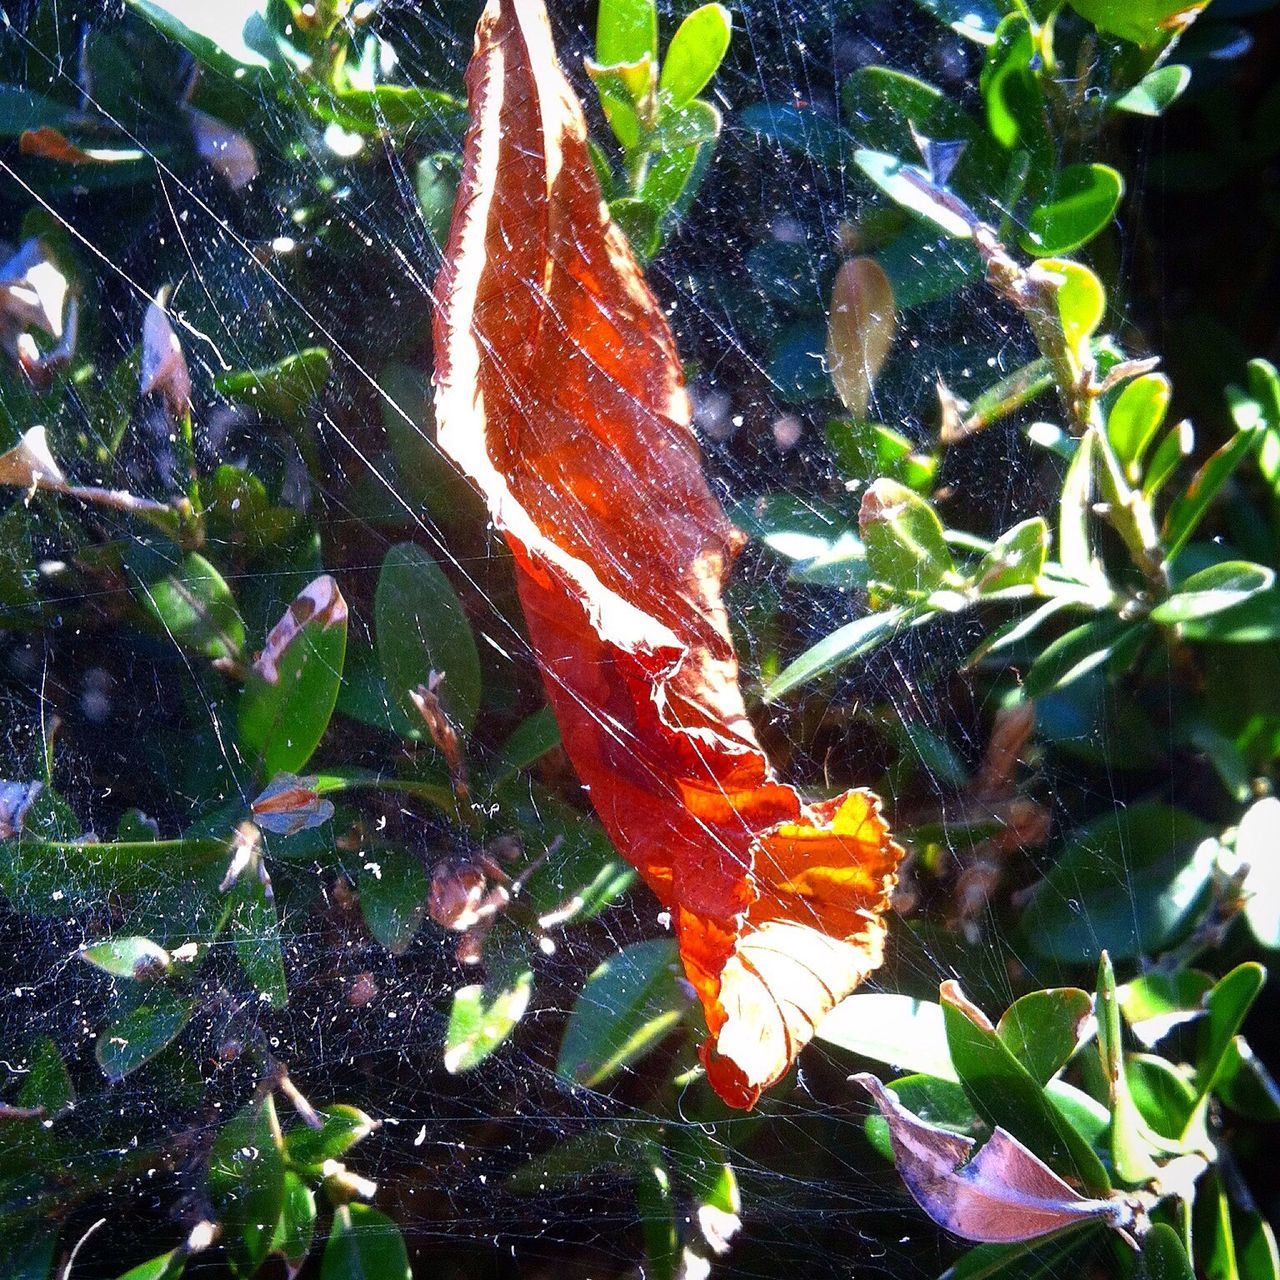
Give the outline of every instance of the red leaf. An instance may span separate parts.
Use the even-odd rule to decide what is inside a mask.
[[[610,220],[591,164],[581,106],[559,70],[542,0],[491,0],[479,24],[468,82],[472,120],[446,261],[438,283],[435,333],[438,441],[478,485],[515,555],[520,599],[567,752],[611,837],[671,913],[686,972],[701,997],[710,1033],[702,1053],[713,1085],[725,1100],[745,1108],[784,1074],[822,1015],[881,962],[885,911],[901,851],[889,839],[876,796],[862,790],[812,807],[774,779],[745,713],[721,591],[742,536],[731,527],[704,479],[673,337],[619,229]]]

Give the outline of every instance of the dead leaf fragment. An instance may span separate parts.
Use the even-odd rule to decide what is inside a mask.
[[[974,1139],[927,1123],[906,1109],[893,1091],[885,1087],[875,1076],[865,1073],[850,1077],[872,1096],[887,1124],[898,1171],[914,1199],[937,1224],[967,1240],[997,1243],[1030,1240],[1088,1222],[1102,1222],[1120,1231],[1133,1224],[1137,1210],[1122,1198],[1104,1200],[1084,1198],[1011,1134],[998,1127],[980,1148]]]
[[[191,127],[197,153],[217,173],[224,179],[233,191],[239,191],[255,179],[259,172],[256,150],[247,137],[222,121],[195,108],[189,106],[186,111]]]
[[[828,325],[827,358],[830,373],[840,398],[850,413],[858,419],[866,416],[876,378],[890,350],[896,329],[896,315],[892,285],[884,271],[872,257],[850,258],[841,265],[833,287]]]
[[[279,773],[252,803],[251,811],[259,828],[273,833],[287,836],[322,825],[332,817],[335,810],[332,802],[321,797],[316,790],[318,779],[314,776],[301,777],[290,773]]]
[[[144,158],[145,152],[135,148],[86,148],[72,142],[60,131],[48,125],[36,129],[24,131],[19,137],[19,150],[22,155],[32,156],[70,165],[110,164],[136,161]]]
[[[481,19],[467,80],[472,118],[445,265],[438,279],[434,342],[438,444],[476,482],[514,553],[527,627],[568,754],[610,836],[670,913],[687,975],[701,998],[710,1034],[702,1052],[711,1082],[725,1100],[745,1108],[785,1073],[819,1018],[881,962],[887,908],[901,851],[890,839],[875,796],[862,790],[810,807],[774,777],[745,712],[721,590],[740,542],[704,479],[678,354],[663,314],[601,198],[579,103],[559,70],[542,0],[491,0]]]
[[[167,311],[167,289],[162,289],[148,306],[143,322],[139,382],[141,395],[160,394],[174,417],[180,417],[189,412],[191,403],[191,377],[182,347],[169,319]]]
[[[291,603],[281,619],[268,634],[263,652],[253,664],[254,670],[271,685],[279,681],[279,664],[286,650],[297,639],[306,623],[318,620],[323,630],[344,623],[347,617],[347,606],[332,575],[321,575],[302,589]]]
[[[62,489],[66,484],[66,479],[49,448],[46,430],[42,425],[30,429],[24,434],[18,444],[0,456],[0,485],[31,490],[42,488]]]
[[[43,788],[41,781],[19,782],[0,780],[0,839],[12,839],[21,834],[26,816],[31,806]]]

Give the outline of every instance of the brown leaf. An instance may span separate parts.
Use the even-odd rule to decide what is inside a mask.
[[[870,1093],[886,1121],[898,1171],[911,1194],[934,1222],[967,1240],[988,1242],[1026,1241],[1084,1223],[1099,1221],[1120,1230],[1134,1223],[1135,1208],[1121,1198],[1102,1200],[1084,1198],[1006,1130],[998,1127],[980,1148],[974,1139],[924,1122],[905,1108],[896,1095],[871,1074],[850,1077]]]
[[[19,150],[22,155],[33,156],[71,165],[111,164],[135,161],[143,158],[144,152],[135,148],[84,148],[69,140],[61,131],[49,126],[44,126],[36,129],[24,131],[19,137]]]
[[[833,288],[828,325],[827,354],[828,366],[838,394],[850,413],[858,419],[866,416],[875,380],[892,344],[896,327],[896,315],[892,285],[880,265],[871,257],[857,257],[845,261],[838,271]]]
[[[300,591],[279,621],[268,634],[263,652],[254,663],[254,668],[270,685],[279,681],[278,665],[289,645],[296,640],[305,624],[317,619],[324,629],[343,623],[347,617],[347,606],[334,579],[326,574],[316,578]]]
[[[334,806],[332,802],[321,797],[316,790],[317,778],[313,776],[302,777],[289,773],[280,773],[271,782],[252,802],[251,811],[259,828],[270,832],[287,836],[322,825],[334,815]]]
[[[66,486],[66,479],[49,449],[45,427],[37,426],[28,430],[14,447],[0,456],[0,485],[27,489],[48,488],[60,489]]]
[[[446,261],[438,282],[435,334],[438,442],[478,485],[516,557],[518,587],[530,636],[569,756],[610,836],[670,912],[686,971],[701,999],[710,1033],[702,1053],[713,1086],[729,1103],[746,1107],[784,1074],[820,1017],[881,962],[887,903],[901,851],[890,839],[875,796],[862,790],[811,807],[775,779],[746,716],[721,592],[742,537],[730,526],[704,478],[673,338],[620,230],[610,221],[591,163],[581,108],[558,67],[541,0],[491,0],[480,22],[468,82],[472,120]]]

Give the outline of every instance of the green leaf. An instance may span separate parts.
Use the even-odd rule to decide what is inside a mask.
[[[855,164],[871,182],[898,205],[952,237],[964,239],[971,238],[976,219],[963,201],[932,180],[924,170],[906,163],[896,156],[868,149],[858,149],[854,154]]]
[[[1266,970],[1255,962],[1247,962],[1236,967],[1217,983],[1205,998],[1207,1017],[1202,1025],[1200,1050],[1197,1061],[1196,1080],[1197,1095],[1203,1104],[1229,1061],[1234,1039],[1238,1034],[1251,1007],[1265,984]]]
[[[1152,441],[1165,420],[1172,392],[1171,382],[1166,375],[1152,371],[1127,382],[1107,416],[1106,425],[1107,437],[1130,482],[1137,483],[1142,477],[1142,461]]]
[[[322,1126],[318,1129],[303,1124],[292,1127],[284,1137],[284,1150],[290,1164],[306,1169],[320,1169],[327,1160],[339,1160],[348,1151],[374,1131],[376,1124],[367,1114],[352,1105],[338,1104],[318,1111]]]
[[[299,522],[299,512],[272,502],[261,479],[241,467],[223,464],[209,477],[200,481],[211,545],[221,543],[255,552],[277,546],[295,530]]]
[[[981,45],[989,44],[992,40],[1002,12],[999,6],[991,0],[916,0],[917,6],[947,25],[955,32]]]
[[[371,1206],[355,1203],[336,1208],[321,1266],[320,1280],[412,1280],[407,1251],[401,1234],[393,1221]]]
[[[1241,1280],[1280,1280],[1280,1253],[1272,1227],[1258,1211],[1250,1210],[1241,1212],[1236,1220],[1236,1252]]]
[[[260,1102],[251,1103],[221,1127],[210,1152],[208,1181],[210,1199],[223,1227],[223,1241],[236,1272],[250,1275],[260,1266],[270,1249],[285,1202],[285,1166],[273,1098],[269,1095]]]
[[[1178,1233],[1166,1223],[1155,1223],[1143,1240],[1140,1274],[1143,1280],[1195,1280],[1194,1272]]]
[[[1070,0],[1071,7],[1100,30],[1149,48],[1158,47],[1166,43],[1207,4],[1207,0],[1098,0]]]
[[[333,579],[324,574],[302,590],[268,637],[263,655],[253,666],[241,696],[238,719],[238,738],[247,758],[258,761],[261,775],[268,778],[280,773],[300,773],[315,750],[328,725],[340,687],[347,640],[347,607]]]
[[[1167,432],[1156,449],[1147,468],[1142,487],[1144,497],[1152,501],[1184,460],[1190,456],[1194,448],[1194,429],[1189,421],[1184,420],[1173,427]]]
[[[1152,1149],[1142,1129],[1141,1116],[1129,1088],[1123,1049],[1120,1010],[1113,967],[1109,957],[1104,950],[1099,965],[1097,991],[1098,1048],[1109,1095],[1111,1115],[1110,1148],[1113,1169],[1121,1181],[1133,1185],[1144,1183],[1156,1174],[1157,1168],[1152,1157]]]
[[[1272,587],[1275,581],[1275,571],[1261,565],[1243,561],[1224,561],[1196,573],[1185,580],[1174,594],[1153,609],[1151,619],[1163,625],[1174,625],[1188,621],[1195,621],[1221,613]],[[1203,638],[1212,638],[1212,629],[1196,628]]]
[[[184,1272],[187,1255],[184,1250],[174,1249],[165,1254],[155,1257],[132,1268],[121,1276],[118,1280],[177,1280]]]
[[[1123,179],[1115,169],[1103,164],[1089,163],[1069,166],[1060,172],[1052,186],[1050,199],[1034,206],[1029,213],[1027,230],[1019,237],[1023,249],[1038,256],[1052,256],[1072,251],[1087,243],[1110,224],[1124,192]]]
[[[821,319],[812,317],[799,320],[782,328],[772,343],[767,374],[782,401],[798,404],[830,397],[832,385],[826,362],[826,325]]]
[[[1132,114],[1149,117],[1157,117],[1163,114],[1183,93],[1191,81],[1191,68],[1180,64],[1166,64],[1146,74],[1137,84],[1114,100],[1112,105],[1118,110]]]
[[[455,95],[436,89],[395,84],[380,84],[372,87],[307,85],[307,101],[318,118],[326,122],[336,124],[348,131],[370,135],[422,126],[435,126],[436,134],[460,134],[466,123],[466,103]]]
[[[1034,660],[1024,679],[1023,692],[1028,698],[1037,698],[1068,685],[1104,664],[1124,665],[1143,638],[1144,631],[1140,626],[1126,622],[1113,615],[1104,615],[1078,626],[1052,642]]]
[[[633,944],[601,964],[592,972],[575,1002],[561,1045],[556,1070],[564,1080],[594,1088],[652,1049],[679,1023],[691,1003],[681,977],[675,944],[665,938]]]
[[[268,1008],[281,1009],[288,1003],[287,982],[282,953],[280,926],[274,898],[261,876],[252,872],[240,876],[231,892],[232,907],[228,923],[228,932],[235,945],[236,953],[247,978]]]
[[[1022,13],[1010,12],[999,24],[984,59],[979,81],[979,87],[986,111],[988,130],[1001,147],[1009,150],[1021,143],[1025,154],[1045,151],[1045,128],[1042,117],[1045,109],[1043,90],[1034,69],[1039,65],[1038,48],[1027,18]],[[1041,182],[1050,175],[1042,173]]]
[[[828,1043],[897,1068],[945,1080],[955,1081],[955,1070],[951,1063],[942,1009],[938,1004],[901,995],[870,993],[849,996],[836,1005],[820,1022],[815,1032],[816,1037]],[[925,1118],[924,1113],[908,1103],[908,1108]]]
[[[171,961],[167,951],[146,937],[132,936],[117,936],[81,948],[77,954],[83,960],[106,973],[123,978],[153,978],[162,974],[169,968]]]
[[[421,685],[427,685],[433,672],[444,676],[437,693],[451,722],[463,736],[473,728],[480,700],[481,682],[479,658],[471,628],[462,604],[447,577],[433,559],[412,543],[394,545],[385,557],[378,582],[375,605],[378,654],[389,692],[411,719],[421,719],[409,695]]]
[[[1242,891],[1245,895],[1244,914],[1250,930],[1259,943],[1271,949],[1280,949],[1280,846],[1277,842],[1277,835],[1280,831],[1280,798],[1269,796],[1258,800],[1245,812],[1239,824],[1235,842],[1235,854],[1247,867]]]
[[[609,206],[610,214],[622,229],[640,262],[646,262],[656,254],[661,247],[662,237],[661,225],[666,209],[646,198],[634,196],[624,196],[612,201]]]
[[[1172,504],[1164,522],[1162,540],[1167,561],[1172,561],[1194,532],[1214,500],[1235,471],[1258,446],[1264,434],[1261,426],[1240,431],[1205,462],[1186,489]]]
[[[18,1096],[18,1105],[30,1108],[43,1108],[46,1120],[56,1118],[71,1108],[75,1101],[74,1087],[61,1054],[52,1038],[42,1034],[33,1040],[28,1051],[28,1072]]]
[[[955,564],[946,542],[941,522],[930,503],[907,487],[885,477],[869,485],[862,499],[859,515],[859,525],[871,577],[901,595],[927,594],[949,582],[955,575]]]
[[[1033,891],[1021,924],[1033,950],[1044,956],[1080,963],[1095,959],[1105,947],[1115,959],[1161,951],[1188,933],[1208,899],[1218,849],[1203,822],[1184,811],[1152,802],[1131,805],[1076,830],[1054,859],[1046,878]]]
[[[1002,534],[984,555],[973,575],[973,583],[979,592],[986,594],[1022,586],[1034,586],[1042,574],[1047,557],[1050,534],[1046,521],[1039,516],[1022,522]]]
[[[94,1055],[109,1080],[118,1081],[150,1061],[180,1035],[195,1011],[192,1000],[158,988],[143,1002],[110,1023],[97,1039]]]
[[[1243,1036],[1237,1035],[1233,1040],[1214,1087],[1214,1092],[1222,1103],[1248,1119],[1269,1123],[1280,1121],[1280,1087]]]
[[[181,565],[174,573],[139,588],[145,609],[175,642],[210,659],[240,660],[245,646],[245,627],[229,587],[215,568],[198,553],[187,553]]]
[[[842,164],[847,136],[826,116],[815,110],[795,106],[763,103],[747,107],[737,116],[736,125],[774,143],[788,151],[822,165],[834,168]]]
[[[1093,1007],[1088,992],[1075,988],[1053,988],[1028,993],[1011,1004],[997,1024],[997,1034],[1013,1055],[1039,1084],[1045,1085],[1065,1066],[1078,1047]]]
[[[1059,503],[1058,544],[1059,558],[1064,570],[1077,581],[1088,582],[1095,576],[1094,561],[1089,539],[1089,518],[1095,481],[1094,464],[1096,441],[1093,433],[1085,433],[1067,466]]]
[[[530,766],[561,744],[559,725],[550,706],[543,706],[520,723],[497,752],[488,770],[489,786],[496,788],[520,771]]]
[[[728,49],[732,31],[732,17],[722,4],[708,3],[695,10],[685,18],[670,41],[663,59],[659,87],[660,91],[676,108],[694,99],[716,72]]]
[[[415,191],[419,207],[435,248],[442,251],[447,240],[457,193],[459,178],[458,156],[450,152],[439,152],[423,157],[415,171]]]
[[[68,106],[30,90],[23,85],[3,83],[0,87],[0,137],[17,138],[24,132],[44,127],[63,128],[74,113]]]
[[[317,1213],[314,1193],[293,1170],[286,1169],[284,1176],[284,1192],[281,1212],[272,1239],[269,1252],[283,1257],[291,1274],[299,1270],[310,1252],[313,1240]]]
[[[1271,642],[1280,637],[1280,590],[1270,589],[1248,597],[1242,602],[1220,613],[1209,615],[1203,619],[1194,617],[1185,619],[1180,623],[1180,637],[1185,640],[1218,644],[1254,644]]]
[[[1103,1229],[1095,1227],[1070,1231],[1055,1236],[1008,1244],[982,1244],[968,1250],[955,1264],[942,1274],[939,1280],[1053,1280],[1078,1269],[1075,1257],[1095,1247]]]
[[[774,702],[798,687],[871,651],[888,640],[917,615],[902,606],[868,614],[845,625],[813,646],[784,668],[763,690],[765,702]]]
[[[1197,1019],[1203,1012],[1203,997],[1213,985],[1212,978],[1198,970],[1179,969],[1170,974],[1157,970],[1137,976],[1119,989],[1118,996],[1121,1010],[1135,1037],[1149,1048],[1155,1045],[1176,1026]]]
[[[943,1011],[951,1058],[958,1076],[986,1122],[1006,1129],[1059,1172],[1094,1192],[1105,1193],[1110,1186],[1106,1171],[1086,1140],[1077,1132],[1031,1074],[1017,1060],[995,1030],[978,1024],[953,1002],[944,998]]]
[[[715,106],[702,100],[695,100],[660,118],[647,168],[638,192],[639,197],[659,213],[659,228],[686,212],[700,183],[721,127],[721,114]]]
[[[596,62],[605,65],[636,62],[648,55],[655,62],[658,56],[658,20],[654,0],[601,0],[598,10],[596,38]]]
[[[1077,352],[1082,360],[1087,353],[1089,341],[1103,320],[1106,310],[1106,295],[1104,287],[1095,273],[1082,264],[1068,260],[1046,257],[1038,263],[1038,269],[1057,277],[1059,281],[1056,292],[1058,315],[1068,347]]]
[[[1186,1132],[1195,1107],[1195,1093],[1182,1073],[1168,1059],[1148,1054],[1129,1053],[1126,1057],[1126,1072],[1131,1094],[1141,1116],[1152,1132],[1189,1151],[1210,1151],[1211,1145],[1202,1124]]]
[[[279,54],[273,48],[274,38],[264,18],[262,0],[221,0],[215,5],[203,0],[127,0],[128,4],[212,70],[234,79],[242,78],[245,67],[261,72],[279,65]]]
[[[332,361],[328,349],[320,347],[311,347],[285,357],[271,365],[255,369],[217,375],[214,380],[215,389],[221,394],[259,412],[289,422],[299,421],[330,378],[332,371]]]
[[[365,857],[356,883],[363,917],[373,937],[394,954],[402,954],[409,946],[418,930],[426,910],[431,884],[420,858],[404,850],[387,847]]]
[[[453,1074],[470,1070],[484,1061],[508,1038],[527,1010],[533,987],[533,973],[522,965],[502,966],[513,971],[493,974],[487,983],[464,986],[455,992],[446,1029],[443,1062],[446,1070]]]

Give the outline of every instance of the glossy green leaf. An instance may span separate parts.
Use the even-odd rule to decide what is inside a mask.
[[[1258,1211],[1246,1210],[1237,1215],[1235,1226],[1236,1256],[1239,1264],[1240,1280],[1280,1280],[1280,1254],[1273,1229]]]
[[[268,1008],[281,1009],[288,1003],[287,982],[282,952],[280,924],[274,898],[266,882],[257,874],[247,873],[238,879],[230,894],[232,904],[228,930],[242,968],[259,997]]]
[[[859,149],[853,154],[856,165],[871,182],[898,205],[952,237],[970,239],[976,219],[964,202],[943,187],[933,182],[924,170],[906,163],[896,156],[868,149]]]
[[[284,1150],[290,1164],[310,1169],[320,1169],[327,1160],[339,1160],[353,1147],[374,1131],[376,1124],[370,1117],[356,1107],[345,1104],[337,1104],[318,1111],[322,1127],[316,1129],[304,1124],[291,1127],[284,1139]]]
[[[533,973],[521,964],[503,967],[512,971],[491,974],[489,982],[464,986],[455,992],[446,1029],[443,1060],[445,1069],[453,1074],[469,1071],[484,1061],[508,1038],[527,1010],[533,987]]]
[[[1026,697],[1038,698],[1054,690],[1068,685],[1098,668],[1114,661],[1118,665],[1129,657],[1142,636],[1141,629],[1112,615],[1104,615],[1078,626],[1052,642],[1042,650],[1026,673],[1023,687]]]
[[[1209,1138],[1201,1126],[1187,1133],[1188,1120],[1192,1117],[1196,1100],[1195,1093],[1184,1073],[1165,1058],[1149,1054],[1130,1053],[1126,1055],[1126,1072],[1131,1095],[1144,1121],[1154,1133],[1176,1144],[1186,1136],[1188,1150],[1200,1149],[1206,1152],[1209,1148]]]
[[[1041,259],[1036,269],[1057,278],[1056,300],[1059,318],[1068,346],[1083,356],[1087,351],[1089,340],[1097,330],[1106,313],[1106,295],[1104,287],[1095,273],[1081,263],[1055,258]]]
[[[1172,973],[1155,970],[1137,976],[1119,989],[1118,997],[1121,1010],[1135,1037],[1150,1049],[1177,1026],[1197,1019],[1203,1012],[1203,998],[1214,983],[1206,973],[1191,969],[1179,969]]]
[[[1234,1111],[1247,1118],[1265,1123],[1280,1123],[1280,1086],[1243,1036],[1236,1035],[1233,1040],[1218,1075],[1214,1091],[1219,1100]]]
[[[1221,612],[1201,617],[1186,618],[1180,624],[1180,637],[1184,640],[1200,641],[1217,644],[1239,644],[1246,645],[1272,642],[1280,638],[1280,590],[1272,588],[1249,596],[1243,601]]]
[[[176,1280],[183,1275],[187,1255],[183,1250],[176,1249],[137,1265],[122,1275],[118,1280]]]
[[[1093,555],[1089,535],[1090,525],[1089,520],[1095,483],[1094,466],[1097,441],[1092,433],[1086,433],[1068,464],[1059,501],[1058,540],[1058,555],[1064,570],[1078,581],[1087,582],[1095,576]]]
[[[193,1015],[194,1007],[192,1000],[158,988],[147,999],[111,1022],[97,1038],[95,1056],[101,1068],[110,1080],[120,1080],[152,1059],[180,1035]]]
[[[989,44],[993,38],[995,29],[999,22],[1002,10],[993,0],[916,0],[917,6],[948,26],[957,33],[981,45]]]
[[[641,262],[646,262],[658,252],[662,242],[661,223],[667,209],[643,197],[624,196],[610,202],[610,214],[623,231],[634,252]]]
[[[1207,1015],[1202,1025],[1200,1050],[1197,1062],[1196,1086],[1201,1099],[1206,1098],[1229,1061],[1234,1039],[1239,1033],[1250,1009],[1263,987],[1266,979],[1266,969],[1254,962],[1247,962],[1238,966],[1221,979],[1204,999]]]
[[[1098,1048],[1109,1096],[1111,1119],[1109,1144],[1113,1170],[1120,1181],[1133,1185],[1142,1184],[1156,1174],[1156,1168],[1151,1147],[1143,1131],[1141,1116],[1130,1091],[1122,1041],[1122,1027],[1114,971],[1110,958],[1104,951],[1099,964],[1097,991]]]
[[[942,1008],[936,1003],[894,994],[868,993],[849,996],[834,1007],[818,1025],[814,1036],[828,1043],[897,1068],[945,1080],[955,1081],[955,1071],[951,1063]],[[909,1103],[908,1107],[924,1118],[930,1118]]]
[[[984,59],[979,81],[989,134],[1007,151],[1019,145],[1023,155],[1029,158],[1036,152],[1045,158],[1039,168],[1037,189],[1047,186],[1050,175],[1048,138],[1043,116],[1045,111],[1044,93],[1036,71],[1040,64],[1037,44],[1026,15],[1015,10],[1008,13],[998,25]]]
[[[128,4],[212,70],[235,79],[242,77],[246,68],[261,72],[271,69],[280,56],[271,47],[271,34],[264,18],[262,0],[219,0],[218,4],[210,5],[204,0],[127,0]]]
[[[556,1070],[563,1079],[594,1088],[652,1049],[678,1024],[689,1007],[690,997],[682,978],[674,943],[662,938],[633,944],[603,962],[591,973],[576,1001],[562,1040]]]
[[[868,149],[900,156],[912,154],[916,146],[912,131],[931,140],[965,143],[961,158],[967,170],[972,166],[974,149],[980,149],[980,131],[975,121],[935,86],[913,76],[887,67],[874,65],[856,69],[845,81],[842,91],[842,103],[849,128],[860,144]]]
[[[1092,1191],[1105,1193],[1110,1186],[1106,1171],[1086,1140],[1078,1133],[1032,1075],[1021,1065],[995,1030],[979,1025],[957,1006],[943,998],[943,1011],[950,1053],[957,1075],[987,1123],[1006,1129],[1059,1172]]]
[[[1070,0],[1071,7],[1102,31],[1147,47],[1157,47],[1167,42],[1207,4],[1207,0],[1101,0]]]
[[[943,1273],[938,1280],[1048,1280],[1072,1273],[1082,1254],[1094,1248],[1103,1229],[1094,1227],[1071,1231],[1055,1236],[1010,1244],[981,1244],[970,1249],[952,1266]]]
[[[767,103],[748,106],[736,116],[735,125],[774,143],[790,152],[825,166],[835,167],[842,163],[847,137],[828,117],[813,109]]]
[[[144,608],[175,642],[208,658],[238,660],[243,653],[246,637],[244,625],[232,594],[221,574],[199,554],[190,552],[173,573],[140,587],[139,592]]]
[[[1218,848],[1202,822],[1186,812],[1153,802],[1124,806],[1117,813],[1076,829],[1067,844],[1055,855],[1046,877],[1033,891],[1021,924],[1031,946],[1042,955],[1080,963],[1095,959],[1105,947],[1115,959],[1156,952],[1174,943],[1191,928],[1208,898]]]
[[[1042,574],[1047,557],[1050,536],[1047,522],[1041,517],[1034,517],[1018,524],[1001,535],[984,555],[973,574],[972,581],[979,592],[986,594],[1022,586],[1033,586]]]
[[[199,483],[211,545],[221,544],[254,552],[277,546],[297,528],[300,518],[297,510],[276,504],[271,500],[261,479],[243,467],[223,464]]]
[[[1258,942],[1271,949],[1280,949],[1280,799],[1268,795],[1252,804],[1240,821],[1235,842],[1235,853],[1247,867],[1243,888],[1245,896],[1244,915],[1251,931]]]
[[[859,514],[859,528],[871,577],[901,595],[927,594],[946,584],[955,575],[955,564],[945,539],[941,522],[930,503],[911,489],[893,480],[881,478],[868,487],[863,496]]]
[[[1028,993],[1009,1006],[997,1023],[997,1034],[1013,1055],[1040,1084],[1045,1085],[1065,1066],[1080,1044],[1093,1008],[1089,993],[1076,988],[1052,988]]]
[[[705,167],[705,162],[720,133],[721,115],[717,107],[703,100],[694,100],[660,118],[648,164],[637,195],[658,213],[659,228],[673,216],[682,214],[690,204]]]
[[[70,1109],[75,1103],[76,1095],[68,1070],[54,1040],[45,1034],[33,1039],[28,1051],[28,1071],[18,1095],[18,1104],[23,1107],[42,1108],[47,1119],[55,1118]]]
[[[647,55],[656,61],[658,54],[658,21],[654,0],[601,0],[598,10],[596,37],[596,61],[604,65],[635,62]]]
[[[1155,1223],[1143,1241],[1140,1269],[1141,1280],[1195,1280],[1194,1272],[1178,1233],[1166,1223]]]
[[[437,135],[460,134],[466,125],[466,102],[452,94],[433,88],[395,84],[380,84],[369,87],[348,85],[332,86],[308,85],[308,105],[322,121],[338,125],[347,131],[376,136],[389,131],[433,128]]]
[[[132,936],[117,936],[81,948],[77,953],[82,960],[113,976],[127,978],[154,978],[164,973],[171,964],[169,953],[165,949],[146,937]]]
[[[300,1269],[310,1252],[314,1237],[317,1212],[315,1194],[292,1169],[286,1169],[284,1176],[284,1193],[281,1211],[270,1246],[270,1253],[283,1256],[291,1274]]]
[[[420,857],[407,851],[394,848],[383,848],[365,856],[356,882],[362,914],[370,932],[379,943],[395,954],[401,954],[409,947],[426,912],[431,883]]]
[[[1263,436],[1261,427],[1238,432],[1203,464],[1185,491],[1176,498],[1166,517],[1162,532],[1162,539],[1167,559],[1172,561],[1194,532],[1217,496],[1237,469],[1258,446]]]
[[[1151,456],[1142,485],[1143,496],[1152,501],[1184,460],[1190,456],[1194,448],[1194,429],[1189,421],[1184,420],[1168,430]]]
[[[270,1250],[285,1201],[285,1166],[273,1098],[269,1095],[260,1102],[252,1102],[221,1127],[210,1151],[208,1180],[210,1200],[223,1226],[223,1242],[236,1272],[250,1275],[260,1266]]]
[[[320,1270],[320,1280],[412,1280],[407,1251],[399,1230],[391,1219],[373,1207],[358,1202],[336,1208]]]
[[[1151,619],[1164,625],[1174,625],[1190,620],[1198,620],[1221,613],[1272,587],[1275,581],[1275,572],[1264,566],[1242,561],[1224,561],[1188,577],[1171,596],[1153,609]],[[1200,628],[1200,635],[1212,638],[1212,631]]]
[[[1157,117],[1163,114],[1183,93],[1191,81],[1191,68],[1180,64],[1166,64],[1146,74],[1138,83],[1115,99],[1112,105],[1118,110],[1132,114],[1149,117]]]
[[[219,393],[256,411],[286,421],[296,421],[302,416],[330,378],[332,371],[332,361],[328,349],[320,347],[311,347],[287,356],[273,364],[256,369],[216,375],[214,384]]]
[[[1143,458],[1165,419],[1172,391],[1172,383],[1163,373],[1153,372],[1141,375],[1127,383],[1107,415],[1106,428],[1107,438],[1128,479],[1135,483],[1141,479]]]
[[[498,750],[488,772],[491,786],[498,786],[516,773],[527,768],[560,745],[561,741],[559,726],[551,707],[544,706],[521,722]]]
[[[323,736],[335,706],[342,675],[347,639],[347,607],[334,581],[325,574],[303,589],[268,638],[262,659],[255,663],[241,695],[238,718],[238,737],[246,757],[259,762],[261,776],[269,778],[281,773],[300,773]]]
[[[904,607],[895,607],[872,613],[846,624],[813,646],[784,668],[764,689],[765,702],[776,701],[798,687],[871,651],[892,638],[915,615]]]
[[[679,107],[695,98],[716,72],[728,49],[732,32],[732,16],[722,4],[708,3],[695,10],[684,19],[673,36],[663,56],[659,84],[660,92],[674,106]]]
[[[1060,172],[1053,186],[1051,199],[1034,206],[1029,213],[1027,230],[1020,236],[1020,244],[1028,252],[1044,257],[1069,252],[1089,242],[1110,224],[1123,194],[1124,184],[1119,173],[1108,165],[1089,163],[1070,166]]]

